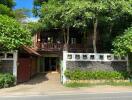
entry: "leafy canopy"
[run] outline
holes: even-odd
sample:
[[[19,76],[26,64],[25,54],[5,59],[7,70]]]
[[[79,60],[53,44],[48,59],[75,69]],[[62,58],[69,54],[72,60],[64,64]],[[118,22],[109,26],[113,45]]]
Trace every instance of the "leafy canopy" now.
[[[128,27],[129,27],[131,22],[128,22],[129,25],[122,25],[123,21],[121,20],[125,20],[124,21],[128,19],[132,16],[132,0],[48,0],[48,2],[43,2],[41,9],[40,17],[41,21],[43,24],[44,28],[50,28],[48,29],[55,28],[66,29],[67,27],[74,28],[74,27],[76,28],[83,29],[80,31],[83,31],[87,29],[89,29],[89,26],[92,26],[91,28],[93,28],[93,22],[95,23],[95,19],[99,20],[98,21],[98,24],[96,30],[97,32],[97,29],[101,32],[100,30],[105,30],[105,34],[106,32],[107,36],[111,36],[113,38],[106,38],[106,40],[110,39],[110,43],[114,37],[123,33],[127,26]],[[104,25],[103,29],[101,29],[100,25]],[[106,27],[104,24],[105,21]],[[121,24],[119,23],[122,22]]]
[[[16,5],[14,0],[0,0],[0,4],[6,5],[8,7],[12,9],[12,8]]]
[[[18,22],[14,19],[4,15],[0,15],[0,50],[13,50],[18,48],[23,45],[30,45],[31,43],[31,34],[29,30],[25,27],[24,27]]]
[[[119,56],[124,56],[129,53],[132,52],[132,27],[131,27],[126,30],[125,31],[123,35],[117,37],[113,43],[114,48],[115,46],[114,53]]]
[[[0,14],[9,15],[7,16],[12,16],[13,18],[13,8],[15,5],[15,4],[14,0],[0,0]]]
[[[0,14],[9,15],[10,15],[11,9],[6,6],[2,4],[0,4]]]
[[[47,2],[49,0],[34,0],[33,4],[33,8],[32,11],[34,15],[35,16],[39,16],[40,12],[40,9],[43,3],[43,2]]]
[[[89,22],[95,18],[96,18],[99,20],[107,21],[109,23],[112,21],[117,21],[115,20],[124,14],[132,14],[132,1],[130,0],[124,1],[126,0],[50,0],[47,2],[43,2],[43,4],[41,8],[41,12],[40,17],[41,18],[43,23],[49,27],[64,27],[69,25],[69,26],[81,28],[79,27],[86,27]]]

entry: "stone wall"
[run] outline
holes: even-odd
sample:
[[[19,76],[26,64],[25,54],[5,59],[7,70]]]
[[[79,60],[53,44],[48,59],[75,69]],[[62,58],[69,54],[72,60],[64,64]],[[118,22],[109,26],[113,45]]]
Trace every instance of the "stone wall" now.
[[[83,70],[97,70],[112,71],[126,71],[127,69],[127,62],[119,61],[105,62],[101,62],[97,61],[99,62],[95,61],[67,61],[66,65],[68,70],[80,69]]]

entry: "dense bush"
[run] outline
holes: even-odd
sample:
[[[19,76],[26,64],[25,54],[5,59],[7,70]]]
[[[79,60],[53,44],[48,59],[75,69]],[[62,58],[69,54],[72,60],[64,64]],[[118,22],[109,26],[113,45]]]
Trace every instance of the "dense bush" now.
[[[13,86],[15,82],[15,79],[13,75],[11,74],[0,74],[0,88],[4,88]]]
[[[115,80],[128,79],[129,75],[128,72],[124,72],[110,71],[89,71],[75,70],[69,71],[71,70],[69,70],[65,71],[65,73],[66,77],[70,79],[71,80],[92,80],[90,79],[98,80],[102,79],[107,80]]]

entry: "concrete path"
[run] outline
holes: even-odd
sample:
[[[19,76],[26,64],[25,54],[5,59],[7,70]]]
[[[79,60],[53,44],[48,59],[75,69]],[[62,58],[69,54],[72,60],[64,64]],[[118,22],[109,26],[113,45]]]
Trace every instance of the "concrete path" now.
[[[121,87],[105,86],[88,87],[82,88],[68,88],[63,86],[60,82],[60,75],[57,73],[50,73],[46,74],[40,74],[38,75],[28,82],[26,82],[10,88],[0,89],[0,96],[11,95],[46,95],[61,94],[74,93],[72,92],[77,93],[96,93],[113,92],[125,92],[132,91],[132,87]]]

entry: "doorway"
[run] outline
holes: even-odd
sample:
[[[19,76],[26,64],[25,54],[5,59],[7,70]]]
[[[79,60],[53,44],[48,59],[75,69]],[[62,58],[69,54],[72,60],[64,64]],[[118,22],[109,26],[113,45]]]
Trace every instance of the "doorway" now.
[[[55,57],[45,57],[44,62],[46,63],[44,65],[45,69],[44,67],[45,71],[46,72],[58,71],[59,67],[59,58]]]

